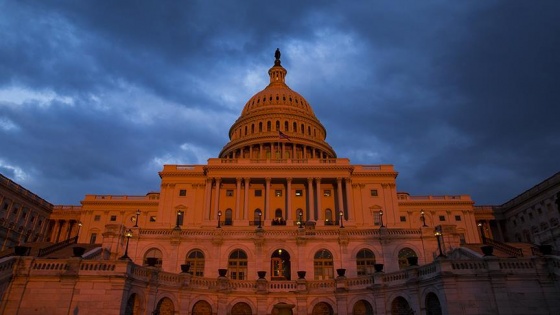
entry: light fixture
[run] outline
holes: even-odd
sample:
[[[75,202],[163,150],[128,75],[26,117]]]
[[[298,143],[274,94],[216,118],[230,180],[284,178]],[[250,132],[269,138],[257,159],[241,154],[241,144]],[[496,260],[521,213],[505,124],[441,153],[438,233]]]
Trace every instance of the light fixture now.
[[[133,235],[132,230],[128,229],[125,233],[124,235],[127,239],[126,245],[125,252],[123,256],[118,259],[122,260],[128,260],[130,259],[128,255],[129,241],[132,236]]]

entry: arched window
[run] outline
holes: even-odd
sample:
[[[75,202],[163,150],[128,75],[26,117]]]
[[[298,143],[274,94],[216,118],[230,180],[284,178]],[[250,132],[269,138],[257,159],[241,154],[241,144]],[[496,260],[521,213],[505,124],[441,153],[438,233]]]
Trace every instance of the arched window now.
[[[254,210],[254,212],[253,225],[257,226],[261,224],[262,216],[262,211],[258,208]]]
[[[237,302],[232,308],[230,314],[233,315],[249,315],[253,314],[253,312],[250,306],[246,303],[242,302]]]
[[[325,225],[334,225],[333,217],[332,210],[330,209],[326,209],[325,212]]]
[[[334,314],[334,310],[333,310],[332,306],[325,302],[321,302],[319,303],[318,303],[314,306],[312,311],[312,315],[330,315]]]
[[[276,121],[276,130],[280,130],[280,121]]]
[[[189,273],[190,273],[194,276],[199,277],[203,277],[204,275],[205,259],[204,254],[201,250],[197,249],[195,249],[190,251],[187,255],[186,262],[186,264],[190,264],[190,266]]]
[[[332,279],[334,274],[334,270],[333,257],[330,251],[325,249],[317,251],[314,257],[314,280],[321,280]]]
[[[228,208],[225,212],[225,218],[224,225],[232,225],[232,210]]]
[[[354,304],[352,312],[352,315],[372,315],[374,314],[372,305],[367,301],[365,300],[360,300]]]
[[[374,268],[375,260],[375,256],[373,252],[369,249],[362,249],[356,254],[357,275],[360,276],[371,275],[375,272]]]
[[[391,314],[394,315],[399,315],[414,314],[414,311],[411,309],[407,300],[400,296],[396,298],[395,298],[391,304]]]
[[[271,280],[291,280],[291,268],[290,255],[286,250],[282,249],[277,249],[279,250],[275,250],[271,256]]]
[[[267,123],[267,131],[271,131],[271,123],[269,120]]]
[[[175,314],[174,305],[171,299],[164,297],[158,302],[157,307],[157,314],[162,315],[171,315]]]
[[[287,131],[288,131],[289,127],[289,125],[288,121],[285,121],[284,126],[284,130]]]
[[[162,253],[159,249],[155,248],[153,248],[148,250],[144,256],[143,263],[143,265],[154,266],[158,268],[161,268],[162,264],[162,257],[163,257]]]
[[[255,126],[253,123],[251,126],[251,134],[254,134],[255,132]]]
[[[293,122],[293,130],[292,128],[293,132],[297,132],[297,122]]]
[[[209,315],[213,314],[213,311],[211,305],[207,302],[203,300],[200,300],[193,305],[192,313],[190,314],[195,315]]]
[[[272,222],[270,223],[273,225],[285,225],[286,223],[283,217],[283,214],[281,209],[276,209],[275,212],[274,218]]]
[[[304,124],[301,124],[301,133],[304,134]]]
[[[228,264],[228,272],[232,280],[245,280],[247,273],[247,254],[243,250],[237,249],[232,252],[229,257]]]
[[[426,313],[428,315],[442,315],[443,313],[442,311],[440,302],[437,296],[437,295],[432,292],[431,292],[426,295],[425,303]]]
[[[259,122],[259,132],[262,132],[263,130],[262,122]]]
[[[417,254],[411,249],[407,247],[402,249],[398,252],[398,256],[399,268],[402,269],[407,268],[409,265],[408,258],[411,257],[417,257]]]

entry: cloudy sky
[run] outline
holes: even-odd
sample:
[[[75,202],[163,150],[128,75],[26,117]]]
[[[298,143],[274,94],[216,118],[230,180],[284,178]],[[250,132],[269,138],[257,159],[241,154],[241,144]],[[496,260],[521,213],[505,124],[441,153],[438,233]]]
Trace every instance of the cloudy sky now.
[[[393,164],[398,172],[397,189],[415,195],[470,194],[478,205],[503,203],[560,170],[560,1],[269,1],[255,0],[233,1],[22,1],[0,0],[0,172],[54,204],[78,204],[85,194],[117,194],[140,195],[160,189],[158,173],[164,164],[204,164],[208,158],[216,157],[228,140],[227,132],[249,98],[268,84],[267,70],[272,66],[276,47],[282,50],[282,64],[288,71],[287,84],[307,99],[328,131],[327,140],[341,157],[349,157],[354,164]]]

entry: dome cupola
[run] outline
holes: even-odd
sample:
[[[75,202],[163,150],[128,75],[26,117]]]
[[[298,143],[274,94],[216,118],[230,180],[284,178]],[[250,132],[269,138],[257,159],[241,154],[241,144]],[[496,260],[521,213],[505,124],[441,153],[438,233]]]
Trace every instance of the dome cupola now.
[[[267,87],[250,98],[243,109],[241,115],[231,127],[229,133],[230,142],[221,150],[219,157],[224,158],[279,159],[302,159],[317,158],[321,159],[336,158],[336,154],[326,141],[326,130],[317,118],[308,102],[299,94],[288,87],[285,81],[287,70],[282,67],[280,58],[281,54],[278,48],[275,54],[274,66],[268,71],[270,82]]]

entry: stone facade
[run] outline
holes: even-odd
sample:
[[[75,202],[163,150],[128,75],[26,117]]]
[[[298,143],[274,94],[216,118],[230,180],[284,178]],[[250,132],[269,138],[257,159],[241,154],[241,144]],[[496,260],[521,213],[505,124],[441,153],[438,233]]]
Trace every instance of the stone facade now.
[[[560,311],[556,298],[559,292],[557,277],[560,265],[558,257],[523,255],[523,250],[506,252],[507,256],[480,253],[481,239],[491,238],[478,224],[473,201],[468,195],[442,196],[416,196],[396,190],[397,173],[392,165],[356,165],[340,157],[326,141],[326,131],[305,99],[285,84],[287,72],[282,66],[278,54],[273,67],[269,70],[270,84],[248,101],[229,133],[230,140],[216,157],[201,165],[165,165],[160,173],[161,189],[142,196],[86,195],[80,206],[56,206],[51,217],[49,239],[58,244],[39,255],[8,256],[0,259],[1,313],[10,314],[375,314],[553,314]],[[82,248],[80,253],[68,254],[72,246]],[[74,235],[79,244],[73,246]],[[502,254],[508,245],[501,245]]]

